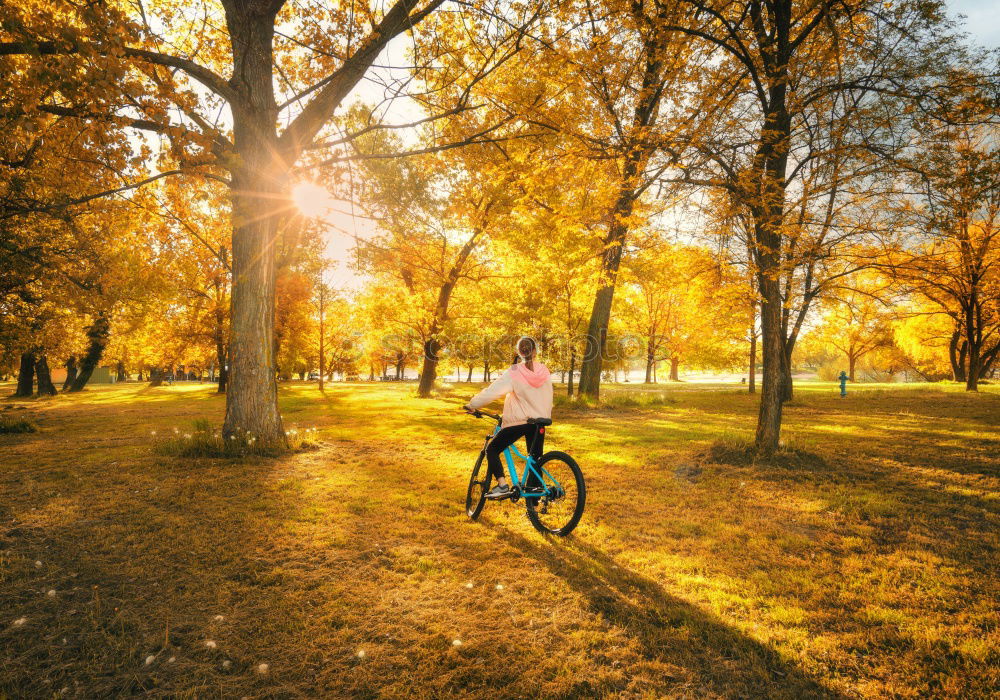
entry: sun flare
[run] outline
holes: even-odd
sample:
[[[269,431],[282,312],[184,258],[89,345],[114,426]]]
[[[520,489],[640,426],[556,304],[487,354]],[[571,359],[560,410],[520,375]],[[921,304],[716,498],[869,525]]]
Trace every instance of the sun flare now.
[[[325,215],[331,207],[333,199],[331,195],[323,186],[310,182],[303,182],[294,186],[292,193],[292,198],[296,206],[302,214],[308,217],[317,217]]]

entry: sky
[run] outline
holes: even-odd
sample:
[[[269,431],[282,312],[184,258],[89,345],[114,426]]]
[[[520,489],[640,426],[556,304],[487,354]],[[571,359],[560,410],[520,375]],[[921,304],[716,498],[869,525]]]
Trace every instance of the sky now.
[[[997,48],[1000,44],[1000,0],[945,0],[952,16],[960,14],[966,15],[965,29],[971,36],[975,42],[989,48]]]

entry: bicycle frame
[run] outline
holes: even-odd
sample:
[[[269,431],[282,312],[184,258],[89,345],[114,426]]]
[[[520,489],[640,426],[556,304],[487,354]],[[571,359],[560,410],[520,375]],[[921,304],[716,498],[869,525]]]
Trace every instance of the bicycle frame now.
[[[540,473],[537,466],[537,461],[532,454],[523,455],[514,444],[504,450],[504,456],[512,485],[515,485],[521,495],[526,498],[539,498],[548,494],[549,488],[543,478],[543,473],[557,488],[562,489],[561,484],[543,466]],[[529,473],[534,475],[542,485],[544,490],[540,493],[525,493],[524,489]],[[514,458],[515,454],[525,462],[525,467],[519,478]],[[501,429],[498,424],[490,436],[490,439],[498,433]]]

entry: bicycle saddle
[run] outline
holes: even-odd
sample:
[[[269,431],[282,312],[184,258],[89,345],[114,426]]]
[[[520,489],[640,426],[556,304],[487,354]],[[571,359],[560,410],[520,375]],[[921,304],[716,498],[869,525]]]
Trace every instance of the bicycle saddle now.
[[[541,426],[548,426],[552,424],[552,419],[548,418],[529,418],[525,423]]]

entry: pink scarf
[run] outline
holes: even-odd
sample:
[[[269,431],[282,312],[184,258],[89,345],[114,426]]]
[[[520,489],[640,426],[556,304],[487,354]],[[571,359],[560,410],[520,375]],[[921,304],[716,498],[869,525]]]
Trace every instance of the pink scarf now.
[[[550,377],[550,372],[546,366],[540,362],[534,361],[534,370],[529,370],[523,362],[516,364],[512,367],[514,377],[523,381],[535,388],[542,386]]]

